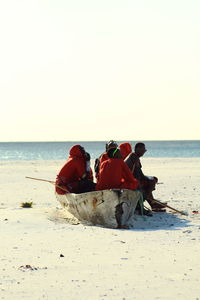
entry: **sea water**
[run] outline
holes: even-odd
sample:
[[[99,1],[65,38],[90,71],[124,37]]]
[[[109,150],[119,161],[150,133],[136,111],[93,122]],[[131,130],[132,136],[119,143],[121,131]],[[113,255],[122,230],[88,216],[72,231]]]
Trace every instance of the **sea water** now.
[[[98,158],[100,154],[105,151],[105,141],[101,141],[85,142],[75,141],[77,142],[0,142],[0,161],[23,160],[62,160],[67,158],[71,147],[76,144],[80,144],[84,147],[86,151],[90,153],[92,159]],[[150,157],[159,158],[163,157],[178,158],[190,157],[191,158],[196,157],[200,157],[200,140],[194,140],[188,141],[141,141],[145,143],[147,150],[144,157]],[[133,149],[136,141],[129,141]],[[118,141],[119,145],[122,141]]]

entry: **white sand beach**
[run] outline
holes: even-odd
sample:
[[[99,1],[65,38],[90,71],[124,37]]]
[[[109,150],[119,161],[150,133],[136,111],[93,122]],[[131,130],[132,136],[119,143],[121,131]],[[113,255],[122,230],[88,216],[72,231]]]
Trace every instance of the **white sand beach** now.
[[[0,163],[0,235],[1,239],[0,254],[0,299],[34,299],[60,300],[65,299],[118,299],[122,300],[141,299],[165,299],[200,300],[200,159],[178,158],[157,159],[142,158],[143,172],[148,175],[154,175],[158,177],[160,182],[154,194],[156,198],[162,201],[168,201],[169,205],[188,212],[188,216],[173,213],[169,210],[165,213],[154,213],[153,217],[140,217],[134,224],[134,228],[130,230],[122,230],[83,225],[69,220],[69,215],[62,209],[55,196],[53,184],[24,179],[28,176],[53,180],[65,161],[4,161]],[[33,201],[33,208],[21,208],[20,203]]]

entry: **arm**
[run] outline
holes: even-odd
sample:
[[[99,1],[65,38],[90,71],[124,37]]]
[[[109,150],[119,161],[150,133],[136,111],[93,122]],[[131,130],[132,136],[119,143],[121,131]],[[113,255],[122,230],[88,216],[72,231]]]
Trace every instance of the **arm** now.
[[[95,161],[94,169],[96,174],[97,176],[99,172],[99,169],[100,161],[98,157]]]
[[[71,175],[72,172],[74,172],[72,162],[71,164],[71,160],[68,160],[65,164],[61,169],[58,175],[57,174],[57,178],[59,182],[59,184],[64,184],[68,183],[68,179]]]
[[[131,153],[124,161],[128,167],[131,171],[133,173],[134,171],[137,160],[138,160],[135,154],[133,153]]]
[[[127,164],[123,162],[122,167],[122,171],[123,177],[126,183],[127,182],[131,183],[133,184],[135,189],[138,187],[138,183],[137,179],[135,179],[131,171],[127,165]]]

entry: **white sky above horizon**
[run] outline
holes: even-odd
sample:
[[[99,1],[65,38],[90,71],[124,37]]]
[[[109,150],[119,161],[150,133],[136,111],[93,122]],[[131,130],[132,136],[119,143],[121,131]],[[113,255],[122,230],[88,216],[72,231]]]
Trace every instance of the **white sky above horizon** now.
[[[170,0],[166,1],[154,0],[143,0],[139,1],[129,0],[72,0],[8,0],[0,2],[0,98],[1,102],[0,141],[12,141],[111,140],[157,140],[200,139],[200,124],[199,120],[200,100],[200,1]]]

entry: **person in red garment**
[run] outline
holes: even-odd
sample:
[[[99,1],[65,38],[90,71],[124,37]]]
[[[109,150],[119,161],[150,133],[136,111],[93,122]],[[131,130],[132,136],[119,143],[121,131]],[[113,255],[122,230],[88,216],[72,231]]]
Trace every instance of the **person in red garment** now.
[[[95,160],[94,171],[95,169],[95,175],[97,179],[98,177],[99,171],[101,164],[109,158],[107,153],[109,150],[110,149],[115,149],[119,146],[118,145],[115,141],[111,140],[110,141],[106,143],[106,151],[100,155],[100,157]]]
[[[92,180],[93,180],[92,170],[89,165],[90,156],[81,145],[74,145],[70,150],[69,154],[69,158],[58,174],[56,180],[56,192],[59,194],[65,194],[67,191],[71,193],[80,193],[87,192],[91,191],[95,189],[95,185]]]
[[[121,155],[120,151],[117,147],[116,149],[111,148],[107,153],[108,155],[108,159],[101,164],[99,172],[96,186],[96,190],[113,189],[127,189],[136,190],[138,186],[138,182],[134,177],[132,173],[128,167],[124,162]]]
[[[132,148],[130,143],[126,142],[125,143],[121,143],[119,146],[119,150],[120,150],[123,160],[125,160],[126,157],[132,152]]]

